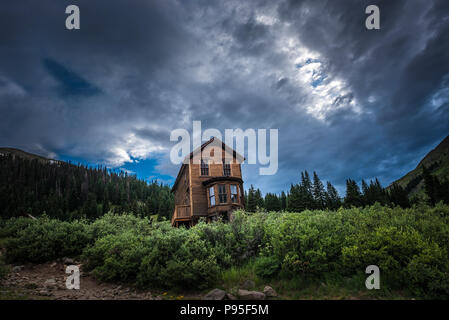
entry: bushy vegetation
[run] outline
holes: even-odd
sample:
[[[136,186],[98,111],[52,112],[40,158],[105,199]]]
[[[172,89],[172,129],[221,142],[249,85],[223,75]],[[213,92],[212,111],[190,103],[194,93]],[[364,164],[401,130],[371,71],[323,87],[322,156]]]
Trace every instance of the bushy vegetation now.
[[[86,246],[92,242],[92,236],[88,229],[87,221],[77,220],[70,222],[53,219],[43,216],[20,231],[16,231],[16,237],[9,239],[6,243],[6,260],[9,262],[31,262],[38,263],[48,261],[58,257],[73,256],[79,255]]]
[[[262,255],[255,260],[255,272],[259,277],[264,278],[269,278],[275,276],[279,270],[280,264],[278,259],[274,256],[264,256]]]
[[[1,221],[0,228],[0,238],[4,238],[17,237],[19,232],[27,227],[36,221],[32,219],[23,217],[19,217],[15,218],[11,218],[7,220],[0,220]]]
[[[9,270],[8,269],[2,256],[0,256],[0,281],[6,276]]]
[[[213,286],[225,270],[229,271],[226,276],[232,278],[238,277],[238,266],[251,269],[259,277],[265,279],[305,279],[309,281],[321,281],[337,275],[360,280],[360,286],[364,288],[365,268],[372,264],[379,266],[381,273],[381,287],[404,290],[422,297],[449,297],[449,206],[440,203],[433,207],[422,205],[406,209],[385,207],[378,204],[364,208],[341,208],[335,211],[271,212],[236,212],[233,220],[228,223],[217,222],[208,224],[201,222],[190,229],[172,228],[167,221],[158,222],[129,215],[107,214],[93,222],[78,220],[68,222],[42,217],[28,225],[16,219],[8,222],[3,227],[12,238],[7,244],[7,257],[9,261],[43,261],[65,256],[78,256],[84,263],[84,267],[102,280],[134,283],[142,287],[179,288],[205,288]],[[15,230],[21,224],[23,229]]]

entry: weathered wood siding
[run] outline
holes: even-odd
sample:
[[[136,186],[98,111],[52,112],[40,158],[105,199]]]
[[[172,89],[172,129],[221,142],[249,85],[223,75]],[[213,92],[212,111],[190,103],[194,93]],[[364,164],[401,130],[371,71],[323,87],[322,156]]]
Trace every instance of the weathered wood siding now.
[[[189,189],[190,179],[188,172],[188,167],[186,167],[183,171],[175,193],[175,204],[178,205],[189,205],[190,203]]]
[[[209,176],[201,176],[201,166],[197,163],[193,163],[193,158],[191,161],[191,175],[192,197],[192,209],[195,216],[207,216],[208,214],[209,202],[207,188],[203,186],[202,182],[214,177],[218,177],[223,176],[223,166],[222,162],[209,164]],[[236,158],[232,156],[232,154],[223,150],[222,155],[223,160],[225,156],[233,159],[233,163],[231,165],[231,176],[241,178],[241,168]],[[206,163],[210,161],[218,160],[216,156],[217,148],[216,146],[206,146],[202,153],[202,158]],[[218,187],[215,185],[215,193],[217,196],[217,205],[218,203]]]

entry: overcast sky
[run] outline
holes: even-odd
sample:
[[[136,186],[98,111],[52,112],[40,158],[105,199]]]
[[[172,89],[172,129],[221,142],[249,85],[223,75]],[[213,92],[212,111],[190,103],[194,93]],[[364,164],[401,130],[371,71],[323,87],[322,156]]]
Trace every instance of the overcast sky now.
[[[449,1],[418,0],[402,1],[349,0],[345,1],[233,1],[189,0],[119,1],[5,0],[0,7],[0,146],[14,147],[49,157],[125,169],[134,172],[142,179],[158,179],[172,184],[180,166],[170,163],[168,155],[175,142],[170,142],[170,131],[177,128],[191,129],[193,120],[201,120],[203,128],[230,128],[279,129],[279,170],[275,176],[260,176],[256,165],[243,166],[245,186],[253,184],[264,192],[280,192],[299,180],[301,170],[316,171],[323,181],[330,180],[342,190],[346,178],[361,179],[378,177],[385,186],[415,167],[420,159],[449,133]],[[70,4],[78,5],[81,12],[81,30],[65,29],[65,8]],[[365,8],[371,4],[379,5],[381,15],[381,30],[367,30]]]

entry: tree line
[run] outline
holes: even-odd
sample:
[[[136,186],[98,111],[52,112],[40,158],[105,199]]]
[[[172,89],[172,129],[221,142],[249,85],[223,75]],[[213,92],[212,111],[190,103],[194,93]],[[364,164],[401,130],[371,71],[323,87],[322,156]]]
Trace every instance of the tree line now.
[[[117,172],[100,166],[95,168],[58,161],[54,162],[23,158],[9,154],[0,157],[0,217],[6,218],[30,214],[36,216],[45,213],[51,217],[63,219],[85,218],[94,219],[110,211],[119,213],[130,212],[142,217],[156,215],[170,219],[174,206],[174,198],[169,186],[153,181],[149,183],[121,171]],[[409,189],[396,184],[384,189],[377,179],[367,182],[363,179],[360,186],[352,179],[347,179],[345,197],[340,197],[336,188],[329,182],[323,183],[314,171],[312,177],[304,170],[301,174],[299,182],[290,186],[290,190],[279,194],[268,193],[263,197],[261,191],[252,185],[245,193],[246,209],[252,212],[262,209],[269,211],[283,211],[300,212],[306,210],[335,210],[341,207],[361,207],[371,205],[377,202],[386,206],[400,206],[404,208],[410,207],[413,201],[408,198]],[[449,180],[441,180],[431,174],[431,170],[423,165],[421,178],[416,185],[423,180],[426,201],[432,206],[441,201],[449,204]]]
[[[422,177],[424,184],[424,188],[429,204],[434,205],[439,202],[442,201],[449,204],[449,179],[440,179],[436,176],[431,174],[431,169],[423,165],[422,170]]]
[[[268,211],[283,211],[300,212],[306,210],[335,210],[341,207],[361,207],[371,205],[377,202],[383,205],[392,206],[398,206],[406,208],[411,206],[408,194],[400,185],[394,183],[388,190],[381,185],[377,178],[368,182],[362,180],[360,188],[356,181],[351,179],[346,179],[346,189],[345,196],[342,198],[331,182],[326,182],[326,187],[314,171],[311,179],[309,172],[305,171],[301,173],[300,183],[292,184],[287,194],[283,190],[279,195],[272,193],[268,193],[263,197],[260,189],[255,189],[253,184],[245,194],[246,200],[246,209],[254,213],[258,208]],[[431,189],[438,185],[434,179]]]
[[[109,211],[118,212],[133,212],[139,216],[147,216],[156,215],[169,218],[174,208],[174,198],[168,185],[161,184],[156,181],[148,182],[140,180],[135,176],[101,167],[92,168],[60,161],[44,161],[36,159],[27,159],[8,154],[0,157],[0,217],[5,218],[30,214],[36,216],[45,213],[49,216],[64,219],[83,218],[94,219]]]

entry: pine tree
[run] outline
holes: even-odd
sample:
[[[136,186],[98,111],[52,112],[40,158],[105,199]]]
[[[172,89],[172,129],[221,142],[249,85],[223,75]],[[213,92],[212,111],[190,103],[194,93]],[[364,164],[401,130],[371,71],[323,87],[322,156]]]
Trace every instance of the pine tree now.
[[[288,195],[287,203],[287,207],[288,211],[293,212],[300,212],[305,210],[304,200],[302,186],[297,184],[295,185],[292,184],[290,188],[289,197]]]
[[[255,193],[255,201],[257,210],[263,209],[265,208],[264,199],[260,190],[258,188]]]
[[[371,205],[372,200],[372,196],[370,191],[371,191],[364,179],[362,179],[362,203],[365,205]]]
[[[301,207],[302,205],[306,209],[312,210],[315,208],[315,204],[312,191],[312,186],[311,181],[309,175],[307,171],[303,171],[305,173],[301,172],[301,186],[300,190],[299,190],[302,203]]]
[[[360,190],[357,184],[354,180],[348,179],[346,181],[346,194],[344,202],[346,208],[347,206],[348,208],[352,206],[357,207],[361,207],[362,205],[362,196],[360,192]]]
[[[248,189],[247,204],[246,210],[250,212],[256,212],[257,208],[256,192],[253,185],[251,185],[249,191]]]
[[[313,184],[312,191],[314,203],[314,208],[320,210],[321,210],[325,209],[326,205],[326,191],[324,190],[324,186],[315,171],[313,173]]]
[[[372,203],[373,205],[376,201],[377,202],[383,205],[387,205],[389,201],[388,199],[388,195],[386,191],[382,186],[377,178],[376,178],[374,182],[370,185],[372,197],[373,197]]]
[[[408,195],[404,188],[403,188],[399,185],[397,183],[393,183],[389,191],[389,200],[393,205],[397,205],[403,208],[407,208],[410,207],[410,202],[408,198]]]
[[[282,191],[280,198],[281,210],[284,211],[287,209],[287,197],[284,191]]]
[[[96,196],[94,193],[90,192],[89,194],[88,192],[88,196],[87,200],[84,205],[83,212],[86,217],[94,217],[92,218],[98,217],[97,207]]]
[[[265,197],[265,209],[268,211],[280,211],[281,209],[281,202],[279,198],[276,194],[268,193],[267,193]]]
[[[335,188],[330,182],[327,182],[327,192],[326,194],[327,198],[326,200],[327,208],[331,210],[337,210],[341,205],[341,200],[336,189]]]
[[[422,173],[424,181],[424,186],[425,192],[428,198],[429,203],[434,206],[435,205],[437,200],[436,196],[435,179],[431,174],[429,169],[425,166],[423,165],[422,169]]]
[[[310,192],[310,194],[312,190],[312,186],[310,178],[308,173],[306,169],[304,172],[301,172],[301,185],[306,188],[307,192]]]
[[[449,179],[447,179],[442,182],[441,181],[440,188],[438,194],[440,200],[447,204],[449,204]]]

